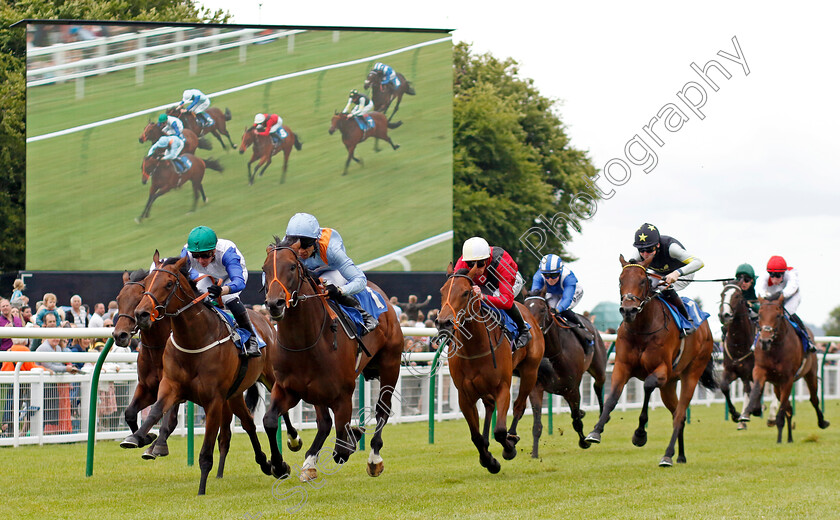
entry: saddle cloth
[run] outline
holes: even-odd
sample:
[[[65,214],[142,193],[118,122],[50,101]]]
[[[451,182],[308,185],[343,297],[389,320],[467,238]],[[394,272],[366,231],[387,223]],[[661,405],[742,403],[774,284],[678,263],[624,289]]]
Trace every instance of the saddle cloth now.
[[[238,328],[236,321],[232,314],[217,307],[211,305],[210,307],[218,313],[233,332],[233,342],[240,351],[244,352],[244,346],[251,336],[251,332],[246,329]],[[266,344],[259,334],[255,334],[259,348],[263,348]]]
[[[376,318],[386,311],[387,307],[381,295],[368,286],[364,290],[352,296],[359,302],[363,309]],[[344,313],[347,318],[354,324],[359,338],[365,332],[364,325],[364,321],[361,314],[356,308],[338,305]]]
[[[373,119],[370,115],[365,115],[364,117],[360,116],[355,116],[354,118],[357,123],[362,131],[371,130],[375,128],[375,123]]]
[[[694,330],[700,326],[710,315],[710,314],[700,310],[692,299],[682,296],[680,297],[682,300],[691,320],[687,321],[675,308],[659,296],[657,296],[662,302],[666,304],[678,326],[686,330]]]
[[[503,326],[503,330],[510,342],[511,346],[515,343],[519,335],[517,325],[507,313],[488,304],[482,301],[481,305],[483,310],[489,311],[493,317],[494,322]],[[530,330],[530,324],[526,323],[526,328]],[[487,326],[492,326],[489,322]]]

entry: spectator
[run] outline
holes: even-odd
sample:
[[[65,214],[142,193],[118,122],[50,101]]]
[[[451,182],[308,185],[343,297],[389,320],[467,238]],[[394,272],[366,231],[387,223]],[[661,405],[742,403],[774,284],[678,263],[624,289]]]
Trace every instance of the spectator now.
[[[67,351],[72,352],[76,352],[85,353],[89,351],[91,344],[91,339],[87,338],[75,338],[70,344],[67,348]],[[73,365],[80,369],[84,366],[84,363],[76,363]]]
[[[31,307],[28,305],[23,305],[20,309],[21,320],[23,321],[25,327],[34,327],[35,325]]]
[[[76,328],[85,328],[88,326],[89,318],[88,312],[82,305],[82,298],[78,295],[73,295],[70,300],[70,308],[68,312],[67,319],[69,322],[73,323]]]
[[[2,298],[0,301],[0,327],[23,327],[23,322],[19,316],[17,317],[13,316],[11,303],[8,299]],[[13,344],[12,338],[4,338],[0,340],[0,351],[4,351],[9,350]]]
[[[400,319],[403,312],[401,307],[399,306],[398,301],[396,296],[392,296],[390,299],[390,302],[395,311],[397,319],[399,320]]]
[[[53,328],[57,327],[56,316],[53,314],[46,314],[44,318],[43,325],[44,328]],[[41,344],[42,344],[42,340],[38,338],[33,339],[30,345],[30,350],[37,351]]]
[[[96,303],[94,307],[94,313],[89,317],[88,327],[93,328],[100,328],[104,326],[105,307],[103,303]]]
[[[417,295],[409,295],[408,303],[398,302],[396,303],[402,308],[402,312],[407,315],[409,320],[417,322],[419,310],[426,307],[431,303],[431,295],[427,295],[426,300],[422,303],[417,303]]]
[[[28,304],[29,300],[27,296],[23,295],[22,291],[25,290],[25,285],[22,279],[16,279],[13,283],[13,292],[10,299],[10,302],[12,306],[20,308],[21,307]]]
[[[56,319],[56,323],[52,326],[60,326],[62,321],[61,315],[56,308],[57,298],[54,293],[46,293],[43,298],[44,306],[37,312],[35,321],[38,326],[45,326],[44,321],[45,316],[50,315],[54,315]]]
[[[110,301],[108,305],[108,307],[107,316],[113,321],[115,316],[118,314],[119,310],[118,305],[116,301]]]
[[[28,385],[21,385],[20,392],[20,406],[19,408],[23,423],[20,428],[21,436],[28,430],[29,409],[30,390]],[[8,398],[6,400],[6,408],[3,415],[2,428],[2,432],[10,432],[13,426],[12,419],[12,411],[13,401],[11,397],[11,388],[9,388]],[[37,369],[43,370],[50,374],[54,373],[49,369],[33,362],[23,362],[21,366],[21,372],[25,372]],[[22,343],[23,339],[14,339],[13,344],[9,351],[14,352],[19,351],[24,352],[28,352],[29,348]],[[15,371],[16,362],[6,362],[2,364],[0,371]],[[31,410],[33,412],[40,409],[36,407]]]
[[[49,338],[42,343],[37,349],[38,352],[65,352],[68,350],[61,346],[61,340],[58,338]],[[72,363],[52,362],[48,362],[43,365],[55,373],[69,373],[74,374],[78,372],[78,370]]]

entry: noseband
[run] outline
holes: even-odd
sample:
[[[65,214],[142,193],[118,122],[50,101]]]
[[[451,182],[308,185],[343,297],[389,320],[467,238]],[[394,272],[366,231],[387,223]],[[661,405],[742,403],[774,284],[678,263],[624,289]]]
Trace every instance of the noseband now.
[[[477,319],[462,309],[461,311],[456,311],[450,302],[452,289],[455,281],[451,281],[449,291],[439,313],[443,311],[448,306],[451,310],[453,314],[453,320],[455,331],[459,328],[460,324],[458,319],[459,315],[464,315],[464,323],[475,319]],[[470,283],[470,296],[467,300],[466,308],[468,308],[473,299],[472,290],[473,281],[469,276],[462,274],[452,274],[449,279],[459,278],[464,278]]]
[[[299,295],[303,280],[302,272],[304,267],[298,258],[297,254],[292,248],[284,246],[276,246],[271,248],[271,252],[275,253],[281,250],[287,250],[291,252],[296,263],[299,273],[297,276],[298,280],[297,287],[294,291],[290,291],[277,276],[277,266],[276,255],[272,262],[272,266],[273,270],[272,277],[267,283],[266,288],[266,294],[272,283],[278,283],[285,293],[285,308],[295,307],[301,300],[307,299]]]
[[[765,326],[760,326],[758,340],[761,340],[760,333],[765,332],[772,334],[768,341],[772,343],[776,338],[778,327],[774,326],[764,325]],[[766,305],[779,306],[783,311],[779,313],[775,319],[775,322],[778,323],[780,319],[784,318],[785,314],[784,309],[779,303],[771,302],[766,302],[762,304],[762,306]]]

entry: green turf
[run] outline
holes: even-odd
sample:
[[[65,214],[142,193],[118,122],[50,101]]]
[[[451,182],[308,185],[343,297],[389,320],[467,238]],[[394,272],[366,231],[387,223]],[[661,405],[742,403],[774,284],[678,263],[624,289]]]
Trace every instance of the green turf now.
[[[360,144],[357,154],[366,164],[351,165],[349,175],[341,176],[347,153],[338,134],[327,134],[331,115],[345,105],[349,88],[360,88],[371,62],[294,78],[212,98],[213,106],[231,109],[234,119],[227,124],[236,145],[257,111],[276,111],[301,138],[304,150],[292,152],[285,184],[280,184],[281,163],[277,161],[249,187],[245,165],[250,155],[223,150],[214,138],[212,151],[199,150],[198,156],[220,158],[226,172],[207,171],[203,183],[208,202],[189,215],[193,195],[190,186],[163,195],[153,204],[151,218],[138,225],[133,220],[140,214],[148,196],[148,186],[141,185],[140,161],[150,146],[136,142],[149,115],[27,145],[27,268],[73,270],[120,269],[147,265],[156,247],[166,256],[178,253],[190,228],[204,223],[238,244],[251,269],[259,269],[272,234],[282,234],[289,217],[300,210],[315,213],[323,226],[339,229],[351,257],[359,264],[452,228],[451,167],[451,43],[442,43],[390,56],[386,61],[411,80],[418,94],[405,97],[395,120],[403,120],[403,126],[388,132],[401,148],[395,152],[384,142],[380,152],[374,152],[371,140]],[[248,62],[239,64],[237,49],[200,57],[197,76],[187,77],[187,60],[147,67],[143,86],[134,85],[134,70],[86,79],[86,98],[76,101],[73,83],[32,88],[28,91],[28,137],[178,101],[184,88],[196,87],[210,93],[285,73],[366,56],[441,37],[437,35],[404,33],[341,33],[340,43],[332,43],[332,32],[311,32],[296,36],[295,54],[287,55],[285,41],[248,47]],[[414,270],[438,269],[451,255],[437,254],[412,264]]]
[[[139,451],[123,451],[112,441],[97,443],[94,477],[84,478],[85,444],[37,446],[2,449],[0,472],[4,477],[4,497],[0,509],[9,518],[64,518],[76,520],[111,518],[153,519],[334,518],[585,518],[630,519],[741,518],[745,519],[838,518],[840,511],[836,485],[840,478],[840,428],[819,429],[808,403],[799,403],[793,444],[775,444],[776,431],[755,420],[747,431],[737,432],[733,423],[724,422],[722,406],[695,406],[685,434],[688,463],[665,470],[656,466],[670,436],[670,414],[662,407],[651,412],[648,445],[638,449],[629,442],[639,412],[615,413],[603,436],[603,443],[585,450],[578,449],[567,413],[555,416],[555,435],[542,435],[540,460],[529,458],[531,418],[523,419],[519,454],[513,461],[502,461],[501,473],[493,476],[479,466],[464,420],[437,423],[437,444],[428,445],[426,423],[388,425],[384,435],[385,473],[375,480],[365,475],[366,452],[354,454],[347,465],[322,480],[317,489],[292,481],[278,483],[272,496],[274,480],[259,473],[245,435],[235,435],[224,479],[209,478],[207,497],[196,497],[199,468],[185,466],[185,440],[173,438],[170,457],[153,462],[140,460]],[[836,421],[840,413],[840,401],[827,402],[827,419]],[[296,506],[304,488],[307,496],[298,513],[288,514],[285,509]],[[301,465],[304,453],[287,454],[290,462]],[[588,432],[596,419],[591,413],[583,419]],[[312,442],[312,430],[303,432],[305,444]],[[499,458],[501,449],[491,441],[491,451]]]

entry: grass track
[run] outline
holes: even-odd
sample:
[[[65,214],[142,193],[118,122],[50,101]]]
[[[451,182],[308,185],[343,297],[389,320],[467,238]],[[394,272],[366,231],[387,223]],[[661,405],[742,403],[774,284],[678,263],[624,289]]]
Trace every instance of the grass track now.
[[[64,518],[76,520],[109,518],[160,519],[321,518],[608,518],[612,519],[757,518],[840,518],[837,484],[840,479],[839,400],[826,403],[827,418],[836,423],[827,430],[819,430],[808,403],[799,403],[793,444],[775,445],[775,431],[755,421],[746,432],[736,432],[734,423],[724,423],[722,406],[694,406],[686,434],[688,464],[664,470],[656,466],[670,435],[670,414],[662,407],[651,412],[648,445],[635,449],[629,441],[639,413],[615,413],[600,444],[585,451],[577,447],[568,414],[555,416],[555,436],[543,435],[540,460],[529,459],[531,418],[523,419],[519,455],[512,461],[502,461],[502,472],[494,476],[479,466],[464,420],[438,423],[436,445],[428,445],[425,423],[390,425],[384,430],[386,471],[379,479],[370,479],[363,470],[367,452],[355,454],[336,474],[325,478],[321,489],[308,489],[306,502],[297,514],[288,514],[284,508],[297,504],[297,499],[278,500],[272,496],[272,478],[259,474],[245,436],[235,434],[224,480],[209,479],[207,497],[196,497],[199,469],[185,466],[185,440],[176,437],[171,444],[171,457],[150,463],[139,458],[139,451],[122,451],[114,441],[98,443],[94,477],[84,478],[85,444],[6,448],[0,458],[0,474],[4,475],[4,496],[18,498],[0,502],[0,512],[11,518]],[[278,483],[278,496],[299,483]],[[595,422],[593,413],[584,418],[587,432]],[[303,453],[292,454],[288,460],[300,465]],[[493,441],[490,449],[498,458],[501,448]],[[313,431],[304,431],[304,442],[311,443]]]
[[[141,117],[27,145],[27,269],[109,270],[145,266],[156,247],[165,255],[177,254],[190,228],[203,223],[238,243],[251,269],[259,269],[271,235],[282,233],[289,217],[298,210],[315,213],[323,225],[339,229],[351,256],[359,264],[451,228],[451,44],[443,43],[391,56],[387,62],[410,78],[419,95],[405,98],[396,119],[405,123],[389,133],[402,148],[394,152],[386,143],[378,154],[369,140],[356,149],[365,166],[351,165],[349,175],[341,177],[346,152],[338,135],[327,135],[330,116],[345,105],[348,89],[360,86],[372,62],[286,80],[211,99],[214,106],[230,108],[234,116],[228,127],[236,145],[257,111],[277,111],[304,142],[302,151],[292,151],[286,183],[279,185],[281,164],[276,161],[252,187],[247,185],[245,164],[250,156],[222,151],[216,140],[212,151],[199,151],[199,156],[221,158],[225,174],[207,171],[203,184],[209,201],[192,214],[187,214],[193,200],[190,186],[164,195],[153,204],[151,218],[138,225],[133,220],[143,209],[149,188],[140,184],[140,160],[150,146],[136,142],[148,117]],[[220,52],[200,61],[197,76],[185,76],[186,60],[146,68],[144,87],[135,87],[133,70],[87,79],[85,99],[74,101],[72,84],[37,87],[28,92],[29,137],[179,100],[182,89],[195,86],[208,93],[289,72],[365,56],[440,37],[426,34],[342,33],[340,43],[332,43],[332,32],[312,32],[297,36],[295,54],[287,55],[285,41],[248,47],[248,62],[240,66],[236,50]],[[425,254],[414,270],[437,270],[449,260],[449,253],[432,258]]]

